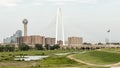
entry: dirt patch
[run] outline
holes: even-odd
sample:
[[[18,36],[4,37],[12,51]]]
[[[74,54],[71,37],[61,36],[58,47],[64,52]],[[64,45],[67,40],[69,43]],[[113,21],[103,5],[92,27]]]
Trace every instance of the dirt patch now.
[[[33,66],[37,64],[39,64],[39,62],[34,62],[36,61],[32,62],[0,62],[0,67],[5,66],[13,66],[17,67],[15,66],[20,67],[25,67],[32,66],[33,65]],[[35,64],[33,64],[33,63],[34,63]]]

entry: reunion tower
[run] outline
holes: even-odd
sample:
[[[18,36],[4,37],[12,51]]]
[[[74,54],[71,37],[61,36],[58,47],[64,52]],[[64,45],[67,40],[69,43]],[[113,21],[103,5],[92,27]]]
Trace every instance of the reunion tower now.
[[[24,36],[27,36],[27,28],[28,20],[26,19],[23,20],[24,28]]]

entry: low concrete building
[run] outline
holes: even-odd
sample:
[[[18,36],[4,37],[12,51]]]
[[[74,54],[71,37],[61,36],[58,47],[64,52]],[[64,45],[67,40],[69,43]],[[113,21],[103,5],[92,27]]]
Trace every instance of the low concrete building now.
[[[44,46],[45,42],[45,37],[43,36],[21,36],[23,37],[19,37],[18,36],[17,41],[18,44],[23,43],[30,45],[41,44],[43,44]]]
[[[31,36],[31,44],[41,44],[45,45],[45,37],[43,36]]]
[[[46,38],[45,39],[45,44],[54,45],[55,43],[55,38],[52,38],[48,37]]]
[[[57,41],[57,42],[60,46],[63,45],[63,41],[61,40]]]
[[[68,45],[79,45],[83,43],[83,38],[81,37],[68,37]]]

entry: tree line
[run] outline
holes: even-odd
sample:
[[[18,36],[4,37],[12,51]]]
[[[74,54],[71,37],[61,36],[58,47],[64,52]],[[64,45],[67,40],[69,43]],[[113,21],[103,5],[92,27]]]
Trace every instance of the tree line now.
[[[10,52],[15,51],[15,45],[10,44],[12,45],[10,45],[8,44],[4,46],[2,45],[0,45],[0,52],[5,52],[3,51],[7,52]]]
[[[61,47],[57,44],[56,44],[52,46],[48,44],[45,44],[44,46],[41,44],[35,44],[35,47],[33,48],[30,46],[24,43],[21,43],[21,45],[20,43],[16,49],[15,45],[11,44],[4,45],[0,45],[0,52],[7,52],[20,51],[26,51],[35,49],[36,50],[52,50],[59,49]]]

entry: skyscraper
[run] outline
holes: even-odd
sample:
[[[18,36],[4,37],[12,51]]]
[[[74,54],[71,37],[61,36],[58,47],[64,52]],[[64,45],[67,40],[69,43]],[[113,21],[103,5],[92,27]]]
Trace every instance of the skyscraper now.
[[[21,37],[22,35],[22,31],[21,30],[17,30],[15,34],[17,38],[18,37]]]
[[[12,43],[17,43],[17,38],[22,36],[22,31],[21,30],[17,30],[13,35],[4,39],[4,43],[9,43],[7,44]]]

